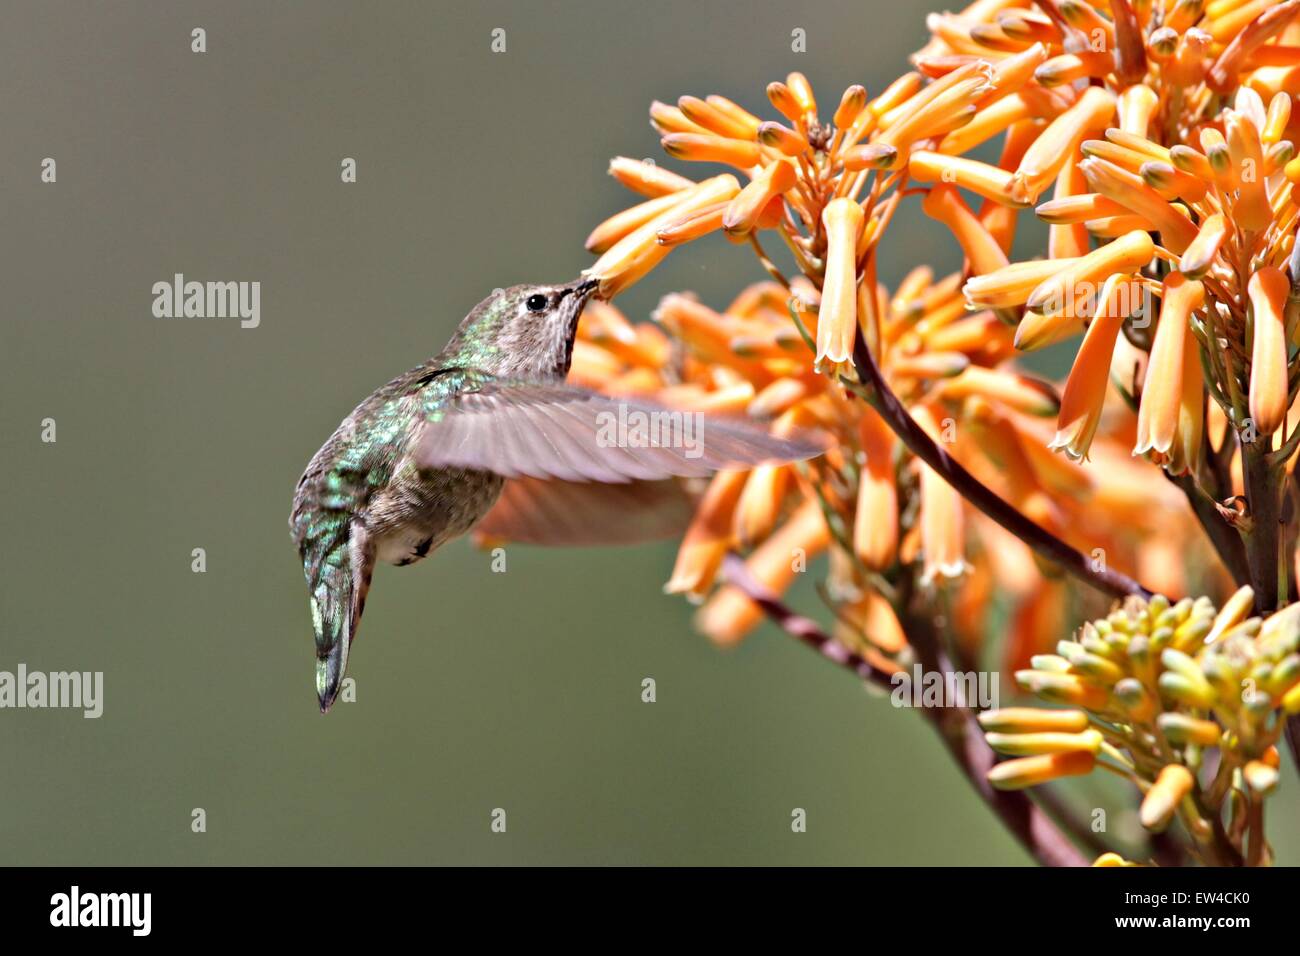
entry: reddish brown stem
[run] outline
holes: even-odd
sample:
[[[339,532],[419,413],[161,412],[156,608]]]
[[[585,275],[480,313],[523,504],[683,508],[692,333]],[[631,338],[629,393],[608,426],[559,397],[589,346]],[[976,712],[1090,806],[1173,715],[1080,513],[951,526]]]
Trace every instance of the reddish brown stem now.
[[[1050,817],[1021,791],[996,791],[985,777],[995,761],[994,754],[985,742],[973,714],[965,708],[923,708],[922,712],[935,726],[956,761],[976,791],[1039,863],[1052,866],[1086,866],[1087,860]],[[752,577],[742,559],[730,553],[724,562],[724,571],[730,583],[738,588],[791,636],[866,681],[890,691],[894,687],[891,676],[826,634],[815,622],[792,611],[775,595]]]
[[[1089,585],[1117,597],[1134,595],[1149,599],[1153,593],[1132,578],[1107,567],[1097,567],[1092,560],[1028,518],[982,483],[933,441],[913,418],[886,383],[870,351],[859,336],[854,349],[854,364],[870,402],[910,451],[939,474],[966,499],[1044,557]]]

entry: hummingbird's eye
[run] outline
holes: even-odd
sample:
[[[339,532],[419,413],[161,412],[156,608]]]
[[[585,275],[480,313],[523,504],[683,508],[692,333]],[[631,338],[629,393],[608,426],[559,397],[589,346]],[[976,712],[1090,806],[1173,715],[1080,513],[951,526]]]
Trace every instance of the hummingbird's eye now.
[[[539,313],[545,311],[548,303],[547,297],[542,294],[532,294],[527,298],[525,303],[526,307],[530,312]]]

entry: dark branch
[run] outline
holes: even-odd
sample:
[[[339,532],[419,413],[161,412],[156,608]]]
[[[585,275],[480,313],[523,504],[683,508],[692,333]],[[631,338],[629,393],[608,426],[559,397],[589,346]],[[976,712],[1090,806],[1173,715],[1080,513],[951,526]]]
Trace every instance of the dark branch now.
[[[1250,570],[1249,561],[1240,534],[1223,519],[1214,501],[1197,487],[1195,480],[1190,474],[1174,477],[1165,472],[1166,478],[1181,489],[1213,548],[1238,585],[1250,583]]]
[[[1085,866],[1088,862],[1051,818],[1022,791],[996,791],[985,777],[995,760],[993,752],[985,742],[972,713],[964,708],[922,708],[922,712],[939,731],[950,752],[977,792],[1033,856],[1042,864],[1054,866]],[[725,558],[724,571],[729,582],[753,601],[776,623],[801,642],[868,682],[887,689],[893,689],[892,677],[826,634],[815,622],[792,611],[775,595],[754,579],[740,557],[732,553]]]
[[[770,619],[790,635],[840,666],[852,671],[861,679],[887,691],[894,689],[890,674],[878,668],[824,632],[816,622],[793,611],[776,596],[752,577],[742,558],[732,552],[724,558],[724,572],[729,582],[743,592],[747,598],[759,606]]]
[[[909,450],[938,473],[965,498],[1044,557],[1093,587],[1117,597],[1133,595],[1150,598],[1152,593],[1130,577],[1112,569],[1095,569],[1090,559],[1028,518],[980,482],[959,463],[938,446],[911,416],[886,383],[870,351],[859,335],[854,348],[854,364],[869,400]]]

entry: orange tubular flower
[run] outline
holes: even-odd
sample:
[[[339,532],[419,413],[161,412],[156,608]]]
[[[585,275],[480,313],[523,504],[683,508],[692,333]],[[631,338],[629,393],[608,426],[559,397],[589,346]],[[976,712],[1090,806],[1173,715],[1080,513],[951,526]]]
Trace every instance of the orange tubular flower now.
[[[1077,260],[1035,288],[1026,301],[1027,308],[1049,316],[1086,309],[1091,303],[1101,283],[1111,275],[1132,271],[1148,263],[1154,254],[1154,245],[1147,232],[1133,231]]]
[[[601,296],[612,297],[646,274],[671,250],[657,241],[658,230],[718,201],[730,199],[740,191],[734,176],[722,175],[705,181],[694,187],[676,194],[677,201],[620,238],[587,270],[587,274],[601,281]]]
[[[849,362],[857,329],[856,252],[863,225],[863,212],[858,203],[846,198],[831,200],[822,216],[827,238],[827,263],[818,322],[816,361],[838,367]]]
[[[758,129],[758,141],[763,145],[775,149],[784,155],[792,157],[796,157],[807,151],[811,146],[804,135],[779,123],[769,121],[761,123]]]
[[[1228,235],[1227,219],[1220,213],[1215,213],[1206,218],[1197,234],[1196,238],[1186,248],[1179,263],[1179,271],[1190,278],[1199,279],[1208,272]]]
[[[1249,409],[1258,433],[1262,436],[1271,436],[1284,422],[1289,402],[1285,308],[1291,282],[1279,268],[1267,267],[1251,275],[1248,286],[1253,328],[1253,342],[1249,388]]]
[[[909,172],[917,181],[951,183],[1004,205],[1023,205],[1013,201],[1010,196],[1012,174],[996,167],[965,158],[917,149],[909,158]]]
[[[1001,247],[962,199],[956,187],[944,184],[932,188],[922,204],[923,211],[948,227],[962,247],[970,264],[971,272],[977,275],[993,272],[1008,265],[1007,258]]]
[[[739,141],[712,134],[682,133],[670,133],[663,138],[662,145],[667,154],[683,160],[699,162],[714,162],[733,166],[743,170],[748,169],[758,164],[761,154],[758,144]]]
[[[1191,792],[1194,782],[1191,772],[1184,766],[1177,764],[1169,764],[1162,769],[1156,782],[1148,791],[1143,800],[1140,811],[1140,819],[1144,827],[1155,830],[1163,829],[1175,813],[1180,803]]]
[[[1273,218],[1263,180],[1263,157],[1259,131],[1253,122],[1234,110],[1229,110],[1223,115],[1230,157],[1237,174],[1238,195],[1233,208],[1233,215],[1239,227],[1247,231],[1257,231],[1264,228]]]
[[[1027,376],[1008,370],[995,370],[972,365],[941,386],[939,392],[945,399],[962,399],[974,396],[989,399],[1028,415],[1044,417],[1057,414],[1059,402],[1051,386]]]
[[[945,135],[939,145],[938,152],[952,156],[967,152],[1006,130],[1015,123],[1031,118],[1034,114],[1034,106],[1029,100],[1017,94],[1013,94],[980,109],[969,122]]]
[[[1187,436],[1180,434],[1180,419],[1183,402],[1183,376],[1186,369],[1185,348],[1189,340],[1188,325],[1190,314],[1204,304],[1204,291],[1201,283],[1174,272],[1164,282],[1160,315],[1138,417],[1135,455],[1148,455],[1158,463],[1166,464],[1174,475],[1183,472],[1194,462],[1197,449],[1188,447],[1182,442],[1175,448],[1176,439]]]
[[[880,126],[884,130],[879,142],[895,148],[900,158],[913,143],[946,133],[967,123],[976,111],[976,103],[992,90],[991,73],[984,64],[976,62],[952,72],[880,117]]]
[[[727,206],[722,219],[723,228],[730,234],[743,235],[753,230],[761,214],[772,200],[794,187],[797,178],[794,168],[789,162],[780,161],[769,164]]]
[[[899,531],[898,524],[898,496],[895,478],[894,452],[897,442],[889,428],[874,410],[865,409],[859,423],[859,436],[863,457],[861,467],[854,523],[854,551],[867,567],[880,571],[892,566],[897,553]]]
[[[748,570],[758,582],[777,593],[783,592],[801,569],[827,547],[830,540],[825,521],[816,501],[807,501],[773,534],[747,560]],[[735,643],[757,624],[763,612],[740,591],[728,585],[714,595],[697,613],[696,623],[700,631],[722,645]]]
[[[1142,285],[1127,276],[1113,275],[1106,280],[1098,299],[1097,313],[1089,327],[1071,370],[1062,399],[1056,434],[1049,447],[1077,460],[1085,459],[1100,421],[1114,345],[1123,321],[1137,308],[1143,293]]]
[[[1058,196],[1036,207],[1035,212],[1038,217],[1048,223],[1054,225],[1083,223],[1089,220],[1126,214],[1129,210],[1114,201],[1095,193],[1082,192]]]
[[[671,247],[692,241],[724,227],[724,218],[731,205],[731,201],[723,201],[703,206],[681,218],[659,228],[656,232],[656,240],[660,246]],[[761,218],[762,209],[758,214]]]
[[[749,548],[766,539],[778,521],[780,508],[790,476],[790,468],[785,465],[764,464],[755,468],[750,474],[737,506],[734,524],[735,537],[740,546]]]
[[[725,138],[744,140],[754,135],[759,124],[758,119],[730,101],[720,97],[710,97],[707,101],[691,96],[681,96],[678,101],[678,107],[686,118],[702,128]]]
[[[649,221],[678,206],[683,198],[680,191],[674,190],[630,208],[607,219],[593,230],[586,240],[585,247],[592,252],[603,253],[609,249],[612,245]],[[692,182],[688,188],[696,185]]]
[[[1138,84],[1125,90],[1120,94],[1117,105],[1121,129],[1125,132],[1145,139],[1152,119],[1160,105],[1159,95],[1150,87],[1144,84]]]
[[[696,183],[651,163],[617,157],[609,172],[636,197],[588,237],[605,298],[626,289],[675,249],[722,232],[765,277],[723,305],[682,292],[664,294],[649,323],[629,323],[609,302],[592,302],[576,331],[572,379],[607,394],[641,394],[673,407],[752,417],[779,435],[809,430],[827,438],[827,453],[806,463],[773,462],[675,486],[693,510],[666,589],[703,603],[695,623],[718,643],[734,644],[763,620],[764,611],[718,572],[733,551],[758,582],[779,597],[822,551],[829,657],[859,655],[885,674],[909,670],[918,656],[904,628],[942,606],[955,647],[967,661],[999,659],[1014,669],[1018,686],[1070,711],[1009,711],[988,718],[989,743],[1008,757],[988,774],[995,787],[1016,788],[1123,763],[1143,784],[1142,823],[1155,830],[1180,819],[1192,838],[1176,842],[1211,863],[1268,862],[1272,850],[1257,829],[1261,799],[1274,788],[1281,714],[1300,711],[1291,606],[1263,623],[1250,618],[1254,591],[1213,610],[1244,579],[1272,602],[1300,566],[1282,493],[1300,456],[1299,356],[1299,252],[1300,0],[1052,0],[975,0],[959,12],[929,17],[930,40],[906,73],[873,97],[856,83],[821,102],[799,72],[768,85],[764,117],[720,96],[690,95],[651,106],[651,122],[670,158],[727,164],[736,172]],[[888,230],[917,207],[966,260],[952,275],[919,264],[896,282]],[[1104,591],[1124,590],[1126,574],[1172,596],[1112,603],[1060,572],[1056,544],[996,522],[990,494],[1078,553],[1061,564]],[[1054,343],[1073,351],[1069,376],[1058,386],[1022,373],[1018,353]],[[929,467],[913,424],[964,470]],[[1195,773],[1208,748],[1237,776]],[[1200,832],[1214,816],[1240,859]],[[1046,241],[1023,224],[1031,215],[1047,225]],[[1267,698],[1243,701],[1243,679]]]
[[[669,593],[685,593],[698,599],[707,593],[732,541],[732,517],[746,481],[747,473],[743,471],[723,471],[713,478],[681,545],[670,579],[663,589]]]
[[[982,276],[974,276],[964,284],[963,291],[969,304],[974,307],[1001,308],[1024,304],[1032,293],[1044,282],[1061,272],[1063,268],[1075,265],[1079,260],[1059,260],[1035,260],[1010,264],[1002,269]]]
[[[1092,188],[1146,219],[1160,231],[1162,243],[1176,254],[1181,254],[1197,233],[1192,222],[1176,210],[1137,174],[1129,172],[1107,161],[1093,158],[1085,160],[1080,167]]]
[[[1050,124],[1026,154],[1012,178],[1009,191],[1012,200],[1026,204],[1034,203],[1043,190],[1055,179],[1061,167],[1072,154],[1077,146],[1091,131],[1105,126],[1114,114],[1116,102],[1113,94],[1101,87],[1089,87],[1075,104]]]
[[[1086,220],[1082,222],[1052,224],[1049,228],[1048,254],[1051,259],[1069,259],[1082,257],[1088,253],[1091,245]],[[1054,202],[1067,201],[1071,197],[1087,193],[1086,180],[1076,163],[1072,161],[1065,164],[1058,175],[1054,195]]]
[[[960,495],[946,480],[927,465],[918,463],[920,478],[921,523],[920,530],[924,566],[921,578],[922,584],[937,584],[940,579],[947,580],[962,576],[970,568],[965,559],[964,526]],[[917,406],[914,410],[914,418],[934,439],[941,440],[940,430],[941,424],[928,406]]]
[[[999,763],[989,772],[988,777],[993,786],[1003,790],[1022,789],[1067,776],[1085,775],[1095,769],[1096,755],[1089,751],[1077,750],[1068,752],[1016,758]]]
[[[610,162],[609,173],[628,189],[652,198],[678,192],[696,185],[691,180],[651,163],[626,157],[615,157]]]

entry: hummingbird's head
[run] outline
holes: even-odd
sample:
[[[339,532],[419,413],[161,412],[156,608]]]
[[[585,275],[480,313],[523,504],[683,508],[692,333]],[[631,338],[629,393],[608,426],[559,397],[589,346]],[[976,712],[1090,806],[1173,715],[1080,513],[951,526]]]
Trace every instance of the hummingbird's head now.
[[[580,278],[564,285],[520,285],[498,290],[473,309],[463,322],[444,353],[453,353],[459,361],[499,376],[543,381],[567,377],[578,321],[587,302],[596,291],[599,283],[596,279]]]

